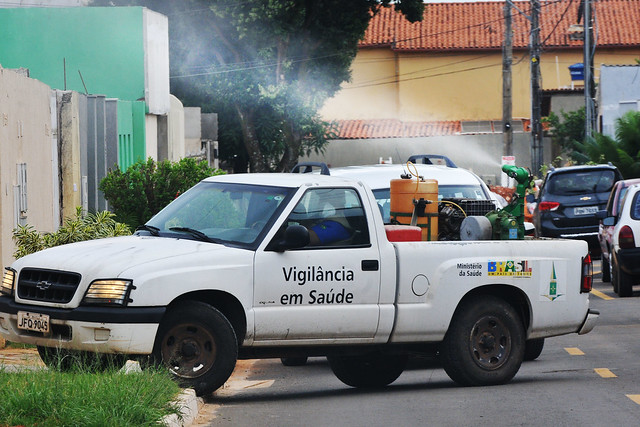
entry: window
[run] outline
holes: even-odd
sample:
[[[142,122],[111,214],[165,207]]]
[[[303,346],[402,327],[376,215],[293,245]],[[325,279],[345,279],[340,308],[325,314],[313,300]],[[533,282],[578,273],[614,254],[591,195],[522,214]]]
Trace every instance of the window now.
[[[297,224],[305,226],[309,231],[312,246],[348,246],[370,244],[369,236],[366,219],[360,198],[355,190],[347,188],[326,188],[322,189],[310,189],[303,196],[287,219],[285,226]]]

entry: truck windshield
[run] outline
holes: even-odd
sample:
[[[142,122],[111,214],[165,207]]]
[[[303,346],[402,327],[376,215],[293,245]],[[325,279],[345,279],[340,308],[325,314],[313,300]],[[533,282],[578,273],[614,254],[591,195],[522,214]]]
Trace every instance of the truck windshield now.
[[[266,186],[210,182],[201,182],[181,195],[151,219],[140,229],[145,230],[151,229],[156,231],[153,235],[184,238],[205,241],[237,244],[241,246],[249,246],[255,243],[275,217],[284,201],[294,189]]]

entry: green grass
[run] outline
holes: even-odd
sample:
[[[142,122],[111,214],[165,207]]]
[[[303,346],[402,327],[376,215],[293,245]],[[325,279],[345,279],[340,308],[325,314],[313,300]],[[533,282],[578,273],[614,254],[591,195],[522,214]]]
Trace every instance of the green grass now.
[[[31,348],[35,348],[36,346],[31,344],[19,343],[7,341],[6,344],[6,348],[13,348],[22,349]]]
[[[97,374],[78,372],[69,372],[65,373],[48,370],[25,370],[17,372],[8,372],[0,369],[0,426],[135,426],[157,426],[164,416],[171,414],[179,414],[179,407],[173,403],[180,390],[167,371],[151,369],[135,373],[128,373],[112,370]]]

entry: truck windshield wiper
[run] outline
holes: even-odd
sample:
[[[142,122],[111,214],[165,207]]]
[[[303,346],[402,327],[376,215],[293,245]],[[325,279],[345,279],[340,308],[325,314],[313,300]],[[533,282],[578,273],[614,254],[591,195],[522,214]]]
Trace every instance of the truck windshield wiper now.
[[[135,231],[144,230],[144,231],[148,231],[151,235],[155,236],[159,236],[159,228],[149,225],[145,224],[137,227]]]
[[[174,231],[181,232],[185,232],[190,234],[200,240],[203,241],[215,243],[218,243],[218,241],[212,238],[211,238],[204,233],[196,229],[191,228],[187,227],[170,227],[169,230]]]

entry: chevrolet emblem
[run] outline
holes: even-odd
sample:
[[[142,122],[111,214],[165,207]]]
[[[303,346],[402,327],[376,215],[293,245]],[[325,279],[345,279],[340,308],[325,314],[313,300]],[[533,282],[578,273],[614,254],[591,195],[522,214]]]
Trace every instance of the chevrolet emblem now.
[[[47,281],[39,281],[36,285],[37,288],[43,291],[45,291],[52,286],[52,283]]]
[[[580,200],[584,201],[589,200],[591,200],[591,197],[589,196],[583,196],[585,197],[581,197]]]

